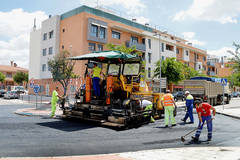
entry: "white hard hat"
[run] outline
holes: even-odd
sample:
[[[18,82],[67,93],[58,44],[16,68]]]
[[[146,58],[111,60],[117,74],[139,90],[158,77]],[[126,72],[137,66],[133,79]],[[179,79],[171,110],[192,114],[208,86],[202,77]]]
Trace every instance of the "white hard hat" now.
[[[185,91],[185,94],[190,94],[190,92],[189,91]]]

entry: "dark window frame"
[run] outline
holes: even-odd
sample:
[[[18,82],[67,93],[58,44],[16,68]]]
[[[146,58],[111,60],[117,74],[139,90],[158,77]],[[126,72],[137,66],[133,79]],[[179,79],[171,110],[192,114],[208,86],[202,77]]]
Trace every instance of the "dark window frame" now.
[[[99,38],[104,39],[106,38],[106,28],[102,27],[99,27]]]
[[[88,46],[88,50],[91,51],[96,51],[96,44],[91,42],[89,42]],[[92,48],[93,46],[93,50]]]
[[[92,24],[91,23],[90,35],[94,37],[98,37],[98,30],[99,26]]]
[[[121,38],[121,33],[116,31],[112,31],[112,38],[119,39]]]

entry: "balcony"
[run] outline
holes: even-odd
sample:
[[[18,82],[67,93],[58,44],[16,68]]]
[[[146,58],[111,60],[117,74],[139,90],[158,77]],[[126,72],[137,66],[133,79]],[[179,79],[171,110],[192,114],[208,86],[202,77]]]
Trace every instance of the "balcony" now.
[[[207,72],[209,76],[216,76],[216,73],[213,71],[209,71]]]
[[[210,66],[215,67],[215,63],[213,62],[207,62],[207,65]]]
[[[146,51],[146,45],[144,44],[137,43],[130,41],[126,41],[126,47],[129,47],[136,46],[136,50],[142,51]]]

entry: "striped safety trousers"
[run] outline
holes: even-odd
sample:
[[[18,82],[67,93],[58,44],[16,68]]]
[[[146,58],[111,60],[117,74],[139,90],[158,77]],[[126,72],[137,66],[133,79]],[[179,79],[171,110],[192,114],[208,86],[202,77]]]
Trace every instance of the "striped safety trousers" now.
[[[200,123],[200,120],[199,123],[198,128],[195,135],[195,138],[199,138],[204,124],[206,120],[208,132],[208,139],[211,140],[212,136],[212,127],[213,125],[212,124],[211,115],[208,116],[201,116],[202,118],[203,123]]]

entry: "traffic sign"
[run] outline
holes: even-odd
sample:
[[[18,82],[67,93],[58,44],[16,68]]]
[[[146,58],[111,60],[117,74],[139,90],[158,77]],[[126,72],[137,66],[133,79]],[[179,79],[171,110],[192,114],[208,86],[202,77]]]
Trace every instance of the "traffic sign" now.
[[[32,78],[30,81],[30,88],[34,88],[34,80]]]
[[[34,93],[36,93],[37,94],[40,90],[40,86],[38,85],[34,85],[33,90],[34,88]]]
[[[227,84],[227,79],[223,78],[222,77],[221,82],[222,86],[226,86]]]

